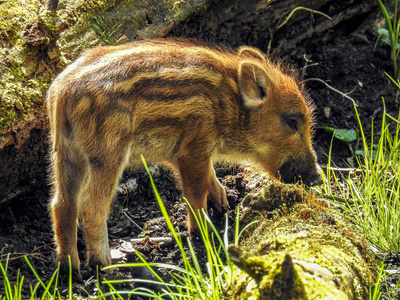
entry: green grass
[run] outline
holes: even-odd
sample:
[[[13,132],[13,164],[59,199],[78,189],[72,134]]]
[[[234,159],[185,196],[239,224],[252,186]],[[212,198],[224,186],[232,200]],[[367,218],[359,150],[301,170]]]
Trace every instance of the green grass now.
[[[0,295],[0,300],[14,300],[27,299],[26,294],[30,295],[29,299],[60,299],[62,298],[57,288],[58,286],[58,282],[59,268],[57,268],[49,280],[47,284],[44,283],[37,273],[35,269],[26,256],[25,261],[37,280],[37,284],[33,286],[29,286],[29,292],[23,291],[24,283],[24,276],[20,274],[19,269],[18,271],[15,282],[11,283],[8,276],[8,268],[9,254],[4,265],[0,262],[0,273],[4,280],[4,287],[5,295]],[[72,299],[72,274],[70,274],[69,281],[69,292],[68,299]]]
[[[355,152],[360,155],[357,160],[358,164],[358,171],[350,172],[346,175],[338,175],[332,171],[326,174],[325,179],[326,187],[325,191],[332,194],[331,183],[333,182],[342,201],[331,201],[339,207],[350,220],[354,223],[370,242],[377,251],[384,253],[394,253],[400,250],[400,180],[400,154],[399,150],[400,144],[400,124],[398,120],[387,114],[384,107],[378,143],[368,142],[362,127],[357,110],[356,111],[357,117],[360,123],[360,131],[363,150]],[[375,133],[372,123],[371,138]]]
[[[391,46],[391,58],[393,62],[394,68],[394,76],[397,81],[400,79],[400,16],[398,13],[398,4],[399,0],[395,0],[394,3],[393,16],[391,19],[387,9],[381,0],[377,0],[385,20],[387,26],[387,30],[385,29],[381,29],[377,32],[382,36],[383,41]],[[390,0],[386,2],[391,2]]]
[[[341,174],[331,170],[330,159],[327,168],[327,172],[323,174],[324,184],[323,192],[331,199],[331,203],[340,208],[344,215],[354,223],[369,241],[376,252],[385,253],[394,253],[400,250],[400,169],[400,139],[399,135],[400,127],[399,118],[394,118],[386,113],[385,104],[379,133],[379,139],[377,143],[367,141],[356,107],[355,109],[360,128],[361,140],[363,149],[355,152],[359,155],[357,159],[358,164],[357,171]],[[375,133],[372,123],[371,138]]]
[[[322,194],[322,198],[332,204],[335,210],[339,210],[345,217],[351,220],[368,240],[373,251],[382,259],[388,254],[400,251],[400,127],[400,114],[395,118],[387,113],[384,101],[382,120],[377,131],[372,121],[371,140],[367,140],[356,106],[354,107],[359,124],[360,142],[362,149],[356,151],[357,157],[357,167],[347,172],[336,171],[331,165],[331,144],[326,171],[322,174],[324,185],[315,190]],[[394,299],[395,290],[386,284],[383,274],[391,266],[383,266],[375,289],[370,290],[370,299],[381,299],[382,295],[380,291],[381,284],[386,286],[385,299]],[[392,79],[395,84],[400,88],[399,84]],[[400,285],[400,280],[396,285]]]

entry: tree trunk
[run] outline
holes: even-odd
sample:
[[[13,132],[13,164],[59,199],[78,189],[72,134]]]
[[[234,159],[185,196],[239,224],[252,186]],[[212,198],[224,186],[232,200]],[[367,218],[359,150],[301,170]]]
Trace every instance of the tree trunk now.
[[[242,242],[241,246],[229,246],[230,259],[241,269],[235,281],[226,293],[226,299],[261,299],[265,300],[294,299],[368,299],[368,287],[375,285],[378,271],[373,254],[359,232],[355,231],[346,219],[328,209],[323,202],[319,202],[310,194],[300,187],[278,183],[264,178],[260,175],[248,173],[252,178],[247,180],[258,182],[259,187],[251,191],[242,202],[242,210],[241,223],[248,224],[255,220],[259,221],[249,229],[251,234]]]
[[[332,0],[306,0],[300,1],[288,0],[214,1],[210,0],[162,1],[151,0],[147,1],[118,1],[110,0],[97,5],[91,0],[79,6],[73,2],[63,1],[57,8],[58,1],[51,0],[46,3],[47,11],[38,0],[36,6],[26,6],[24,11],[17,9],[8,2],[1,4],[0,31],[0,59],[5,63],[0,66],[0,166],[0,204],[12,199],[37,184],[46,182],[47,142],[47,122],[43,107],[43,103],[46,91],[53,78],[71,61],[75,59],[84,49],[95,45],[118,44],[141,38],[169,36],[180,36],[193,37],[226,44],[235,47],[242,44],[246,44],[258,47],[265,51],[275,52],[282,57],[287,55],[309,37],[324,36],[337,25],[368,14],[376,7],[375,0],[336,1]],[[22,27],[23,33],[19,33]]]

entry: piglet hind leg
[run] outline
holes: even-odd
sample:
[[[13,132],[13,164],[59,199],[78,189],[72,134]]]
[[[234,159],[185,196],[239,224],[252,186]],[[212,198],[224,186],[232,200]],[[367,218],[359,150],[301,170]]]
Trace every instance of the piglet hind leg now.
[[[77,280],[81,280],[80,267],[80,262],[77,249],[78,203],[81,189],[84,183],[87,172],[88,166],[83,159],[79,155],[77,151],[73,153],[64,148],[60,147],[56,153],[53,153],[54,171],[54,195],[50,203],[50,210],[55,238],[56,250],[56,263],[60,263],[60,272],[63,274],[68,274],[69,268],[72,267],[73,277]]]
[[[103,161],[98,158],[91,160],[96,162],[91,164],[89,175],[84,189],[82,193],[84,195],[80,204],[80,212],[81,222],[86,242],[87,263],[90,268],[94,270],[98,267],[103,267],[111,264],[107,227],[107,220],[113,198],[120,178],[123,171],[123,161],[124,163],[123,151],[118,153],[114,152],[115,155],[107,157],[107,161]]]
[[[216,205],[217,208],[221,208],[221,204],[225,206],[229,206],[228,204],[223,186],[218,182],[210,159],[208,158],[202,161],[195,160],[189,156],[184,156],[177,161],[182,183],[184,195],[187,199],[193,210],[196,214],[198,218],[203,218],[202,209],[207,214],[207,197],[209,196]],[[190,233],[194,233],[198,228],[196,220],[191,210],[188,207],[187,226]]]

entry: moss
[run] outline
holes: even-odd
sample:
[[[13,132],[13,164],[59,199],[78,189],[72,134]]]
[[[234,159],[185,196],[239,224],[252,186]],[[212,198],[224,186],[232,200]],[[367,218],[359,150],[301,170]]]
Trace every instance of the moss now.
[[[308,299],[306,293],[305,287],[294,264],[290,255],[283,255],[256,256],[240,250],[239,247],[231,246],[229,249],[230,256],[234,261],[245,273],[240,274],[242,278],[238,279],[238,283],[229,291],[227,297],[234,299],[263,299],[267,300],[271,299]],[[235,257],[234,250],[239,255]]]
[[[248,224],[253,220],[259,218],[271,218],[292,206],[294,203],[306,201],[310,197],[310,193],[298,184],[285,184],[268,179],[270,178],[264,174],[260,174],[250,169],[250,170],[245,177],[245,181],[253,182],[258,186],[250,186],[250,188],[257,188],[255,193],[253,192],[248,194],[244,199],[242,203],[242,209],[241,224]]]
[[[0,70],[0,133],[13,121],[17,119],[21,112],[25,109],[31,109],[31,102],[24,102],[25,96],[29,97],[32,90],[26,89],[22,82],[25,75],[25,69],[22,65],[24,61],[22,53],[24,49],[24,45],[22,37],[21,24],[25,24],[34,21],[30,11],[35,10],[35,1],[23,1],[23,3],[19,3],[15,1],[7,1],[0,4],[0,26],[1,30],[0,35],[1,46],[0,53],[0,59],[1,63]],[[34,97],[38,94],[34,92]]]
[[[252,231],[251,236],[242,242],[242,249],[229,254],[232,259],[242,270],[235,283],[227,293],[229,299],[332,299],[363,299],[368,295],[367,287],[373,285],[376,279],[378,271],[373,255],[369,249],[367,243],[357,231],[339,215],[326,208],[323,203],[316,201],[310,193],[297,185],[286,185],[267,179],[259,174],[249,173],[251,180],[258,179],[254,189],[248,194],[242,204],[243,215],[249,223],[255,218],[260,221]],[[283,271],[285,264],[290,265],[291,260],[293,264],[293,272]]]

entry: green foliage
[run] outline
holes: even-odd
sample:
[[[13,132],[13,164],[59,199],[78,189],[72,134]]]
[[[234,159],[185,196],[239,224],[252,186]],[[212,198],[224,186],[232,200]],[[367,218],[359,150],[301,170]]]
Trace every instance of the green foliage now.
[[[391,46],[391,58],[393,62],[394,68],[394,78],[398,81],[400,77],[400,16],[398,13],[398,4],[399,0],[394,0],[394,5],[393,18],[391,19],[387,9],[381,0],[377,0],[384,17],[387,26],[387,30],[385,29],[380,29],[378,32],[381,36],[384,42]]]
[[[58,282],[59,269],[57,268],[50,279],[46,285],[39,276],[27,257],[25,257],[25,261],[35,276],[38,282],[34,286],[30,285],[30,290],[27,292],[23,290],[24,276],[20,274],[19,269],[16,279],[15,283],[11,283],[8,277],[7,272],[8,268],[9,254],[4,267],[0,261],[0,273],[4,280],[4,284],[5,296],[0,295],[0,300],[15,300],[26,299],[26,294],[30,295],[29,299],[60,299],[62,298],[57,288]],[[72,281],[70,275],[69,282],[69,298],[67,299],[72,299]],[[40,286],[41,290],[39,291]]]
[[[326,127],[317,127],[320,129],[324,129],[333,133],[335,138],[339,139],[345,142],[349,142],[356,141],[358,138],[358,132],[354,129],[338,129],[331,127]]]
[[[362,149],[355,152],[358,156],[358,168],[346,173],[340,173],[331,168],[331,158],[332,144],[330,148],[328,164],[326,170],[322,175],[325,184],[322,188],[325,198],[336,207],[340,209],[344,216],[352,221],[369,241],[373,250],[383,255],[400,251],[400,146],[400,111],[397,119],[386,113],[385,103],[383,103],[384,109],[378,142],[374,144],[373,139],[375,133],[373,123],[371,131],[371,141],[367,142],[356,107],[354,106],[359,124],[362,144]],[[370,299],[379,299],[383,297],[381,286],[385,284],[386,288],[384,295],[385,299],[395,299],[395,289],[383,280],[384,266],[382,266],[378,280],[374,288],[370,290]],[[400,84],[392,78],[390,79],[400,88]],[[396,287],[400,285],[398,280]]]
[[[359,167],[356,171],[338,175],[328,167],[324,175],[325,191],[332,200],[331,202],[342,210],[344,215],[354,222],[376,250],[385,253],[391,253],[400,251],[400,168],[400,139],[399,135],[400,129],[400,122],[396,119],[387,114],[385,106],[382,120],[379,140],[377,144],[367,142],[356,107],[355,109],[359,123],[363,149],[363,156],[358,158]],[[374,127],[372,126],[371,136],[374,137]],[[330,183],[334,183],[335,190],[334,192]],[[395,123],[390,126],[388,119]],[[335,197],[338,193],[340,197]]]
[[[381,38],[383,42],[390,46],[392,46],[392,42],[390,38],[390,34],[388,30],[384,28],[380,28],[378,31],[378,33]],[[399,49],[400,47],[400,42],[397,42],[396,49]]]
[[[20,276],[19,270],[18,272],[15,284],[11,284],[7,275],[8,265],[9,256],[8,254],[6,262],[4,267],[0,261],[0,266],[1,274],[3,275],[4,279],[4,284],[5,296],[1,295],[0,296],[0,300],[5,299],[9,300],[13,300],[22,299],[21,294],[22,287],[24,279],[24,276]]]
[[[373,289],[370,286],[369,293],[369,300],[378,300],[381,298],[382,294],[380,291],[380,289],[382,281],[382,277],[384,269],[384,266],[381,266],[380,272],[375,286]]]
[[[400,285],[400,279],[397,279],[397,281],[395,285],[393,284],[389,284],[386,279],[385,274],[387,270],[387,266],[385,266],[382,262],[378,262],[378,266],[380,266],[380,272],[375,285],[372,290],[370,286],[369,293],[369,300],[390,299],[398,299],[398,296],[397,291]],[[383,286],[386,288],[382,289],[382,287]]]

